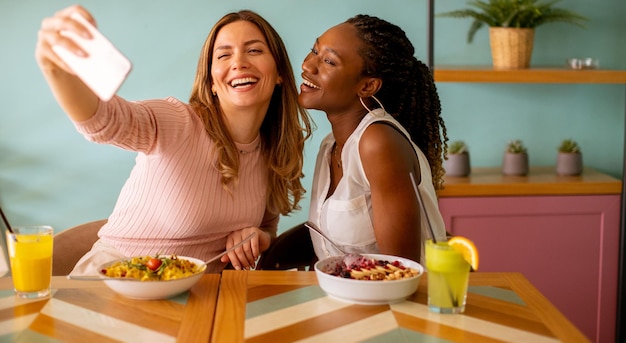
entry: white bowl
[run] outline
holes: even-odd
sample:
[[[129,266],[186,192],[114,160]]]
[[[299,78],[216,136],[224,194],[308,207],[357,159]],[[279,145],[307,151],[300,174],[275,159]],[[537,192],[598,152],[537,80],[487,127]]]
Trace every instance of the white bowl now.
[[[101,277],[106,285],[116,292],[128,298],[143,300],[156,300],[169,298],[189,290],[194,284],[198,282],[203,275],[206,269],[206,264],[201,260],[195,258],[182,256],[177,256],[177,258],[187,260],[196,264],[197,268],[197,272],[192,275],[180,279],[168,280],[162,280],[144,281],[128,278],[129,279],[107,277],[102,272],[102,270],[117,262],[131,259],[127,258],[119,260],[112,261],[102,265],[99,269]]]
[[[405,279],[384,281],[358,280],[334,276],[328,273],[333,271],[338,263],[342,262],[344,256],[334,256],[318,261],[314,267],[320,287],[326,292],[328,296],[345,302],[370,305],[388,304],[402,301],[417,291],[420,277],[424,274],[424,269],[419,263],[405,258],[390,255],[374,254],[361,254],[364,256],[378,260],[385,260],[390,262],[397,261],[401,262],[405,267],[413,268],[419,272],[417,276]]]

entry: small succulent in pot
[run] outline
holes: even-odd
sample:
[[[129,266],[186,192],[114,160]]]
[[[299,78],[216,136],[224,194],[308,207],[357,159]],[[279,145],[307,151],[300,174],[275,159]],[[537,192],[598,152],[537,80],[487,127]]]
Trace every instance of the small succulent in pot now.
[[[527,149],[521,140],[512,140],[507,144],[503,158],[502,169],[502,174],[507,175],[524,176],[528,174],[529,168]]]
[[[561,143],[558,148],[558,151],[562,153],[580,153],[580,148],[577,142],[571,139],[564,139]]]
[[[582,174],[583,169],[582,152],[577,142],[571,139],[566,139],[561,142],[558,148],[556,167],[556,172],[558,175],[571,176],[576,176]]]
[[[467,146],[464,141],[458,140],[450,143],[447,149],[448,153],[444,162],[444,168],[447,176],[453,176],[464,177],[469,175],[471,170],[470,163],[469,151]]]
[[[460,140],[456,140],[456,141],[451,142],[449,146],[448,147],[448,153],[451,154],[459,154],[466,153],[468,152],[468,148],[465,142]]]
[[[527,153],[527,149],[521,140],[513,140],[508,143],[506,148],[506,152],[511,153],[518,154],[523,153]]]

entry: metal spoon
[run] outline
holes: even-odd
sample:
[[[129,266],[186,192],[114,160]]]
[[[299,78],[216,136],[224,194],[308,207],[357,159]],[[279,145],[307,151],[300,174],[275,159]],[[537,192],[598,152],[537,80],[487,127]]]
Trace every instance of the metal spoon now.
[[[349,254],[346,252],[332,241],[328,236],[319,229],[316,225],[311,222],[307,221],[304,225],[315,232],[319,235],[337,250],[344,254]]]
[[[328,236],[314,224],[310,222],[307,222],[303,225],[314,231],[323,238],[331,245],[340,252],[346,256],[343,257],[343,261],[346,266],[349,266],[353,264],[361,258],[361,254],[348,253],[335,244]]]
[[[99,276],[89,275],[67,275],[68,279],[76,280],[89,281],[98,281],[106,279],[108,280],[112,279],[117,280],[130,281],[137,280],[132,278],[115,278]],[[204,262],[205,266],[213,262],[232,251],[238,248],[253,238],[257,234],[254,232],[248,236],[240,242],[236,244],[232,247]]]
[[[333,246],[333,247],[344,255],[343,259],[343,263],[347,266],[351,266],[357,261],[362,258],[362,255],[355,253],[350,253],[346,252],[341,248],[337,245],[328,237],[314,224],[310,222],[306,222],[304,225],[318,234],[322,237]]]

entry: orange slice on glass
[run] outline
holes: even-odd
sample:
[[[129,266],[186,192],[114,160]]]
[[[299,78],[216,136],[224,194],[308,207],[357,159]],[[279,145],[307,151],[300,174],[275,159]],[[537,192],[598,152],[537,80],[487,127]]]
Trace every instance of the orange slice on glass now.
[[[467,238],[460,236],[454,236],[448,240],[448,244],[461,253],[474,271],[478,270],[479,260],[479,256],[478,251],[475,245],[472,241]]]

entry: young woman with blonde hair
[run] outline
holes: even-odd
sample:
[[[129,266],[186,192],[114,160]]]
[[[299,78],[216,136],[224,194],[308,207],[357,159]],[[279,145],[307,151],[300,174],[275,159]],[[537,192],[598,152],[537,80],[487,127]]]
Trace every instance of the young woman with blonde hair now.
[[[93,274],[98,265],[116,258],[160,254],[183,255],[205,260],[236,244],[252,233],[257,233],[252,240],[208,267],[208,272],[220,272],[229,261],[237,269],[253,267],[259,254],[268,248],[277,231],[278,216],[297,210],[305,190],[301,185],[304,142],[312,132],[308,115],[297,101],[297,88],[287,53],[281,38],[268,22],[256,13],[247,10],[226,14],[211,30],[203,46],[189,104],[173,98],[131,101],[115,96],[109,101],[101,101],[54,52],[52,45],[65,47],[79,56],[85,54],[73,40],[59,33],[65,30],[88,36],[88,30],[69,16],[76,11],[95,25],[94,17],[81,6],[71,6],[42,21],[36,48],[36,57],[41,70],[58,102],[80,132],[89,140],[137,152],[136,163],[107,222],[99,232],[99,240],[74,268],[73,274]]]

